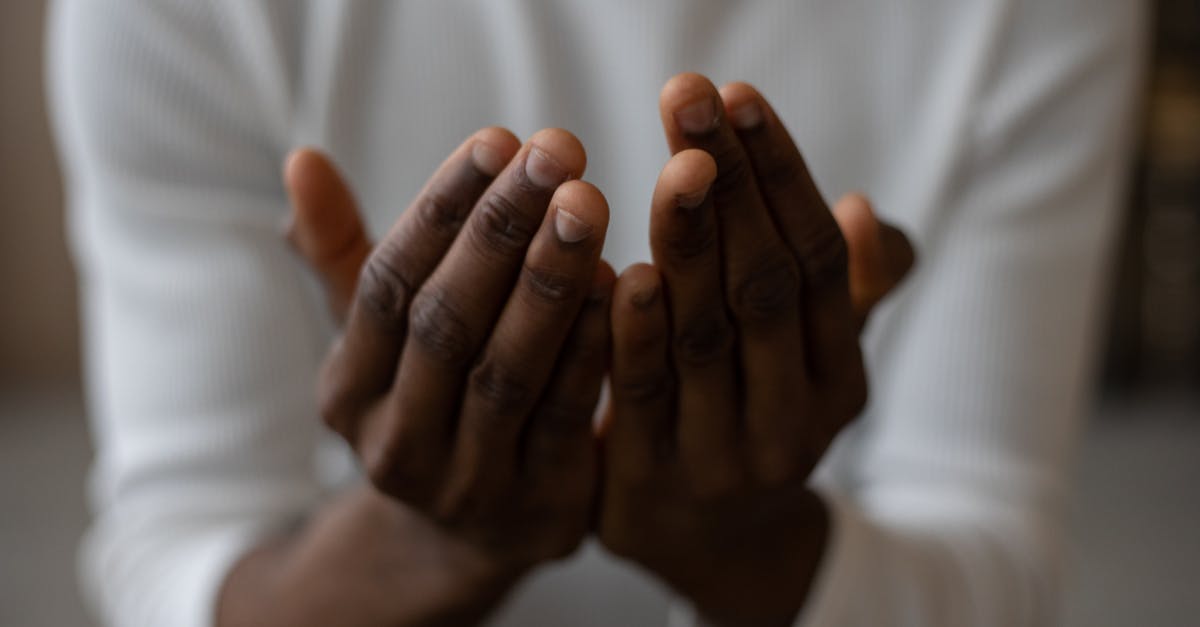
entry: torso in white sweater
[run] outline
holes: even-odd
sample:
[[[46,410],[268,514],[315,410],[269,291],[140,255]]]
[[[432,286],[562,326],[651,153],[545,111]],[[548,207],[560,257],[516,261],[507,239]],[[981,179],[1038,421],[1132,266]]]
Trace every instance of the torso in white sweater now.
[[[787,121],[828,198],[856,188],[870,193],[883,215],[906,228],[921,251],[918,272],[875,320],[867,340],[873,399],[867,415],[841,438],[814,480],[835,506],[835,534],[801,623],[816,625],[1012,625],[1053,621],[1058,520],[1066,462],[1080,409],[1138,68],[1140,11],[1128,0],[938,0],[892,3],[852,0],[671,1],[613,0],[412,2],[60,0],[54,10],[51,66],[57,125],[70,177],[73,232],[83,290],[97,458],[93,478],[96,519],[85,543],[84,582],[110,624],[199,627],[209,624],[220,578],[240,553],[266,534],[301,519],[324,493],[355,475],[346,451],[318,425],[311,383],[332,331],[313,282],[278,234],[286,203],[279,180],[280,159],[293,146],[312,143],[331,152],[352,181],[374,232],[383,232],[450,149],[479,126],[504,124],[523,137],[544,126],[566,127],[582,138],[590,157],[586,176],[607,194],[613,213],[606,255],[618,268],[647,257],[648,202],[655,176],[667,156],[655,108],[658,89],[669,76],[685,69],[759,85]],[[651,580],[589,548],[580,558],[537,574],[494,619],[497,625],[652,625],[666,622],[667,597]]]

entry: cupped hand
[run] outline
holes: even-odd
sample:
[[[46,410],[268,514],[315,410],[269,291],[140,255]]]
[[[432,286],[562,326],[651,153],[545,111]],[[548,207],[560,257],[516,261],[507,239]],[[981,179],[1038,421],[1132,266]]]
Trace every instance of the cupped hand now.
[[[839,335],[818,337],[825,353],[850,362],[849,379],[862,375],[856,335],[873,307],[895,287],[913,263],[912,249],[901,232],[877,219],[864,196],[848,195],[829,213],[783,126],[754,91],[740,84],[727,88],[724,100],[700,77],[682,77],[663,90],[664,120],[675,156],[666,167],[655,192],[652,240],[657,266],[634,265],[621,278],[613,306],[613,401],[608,422],[604,491],[598,533],[610,548],[658,574],[710,615],[769,622],[794,614],[821,553],[826,524],[823,506],[802,484],[835,431],[856,412],[866,390],[851,388],[839,411],[825,411],[834,401],[817,399],[839,379],[807,337],[837,326]],[[352,311],[362,264],[371,250],[352,199],[326,160],[301,152],[288,170],[295,211],[289,238],[325,282],[333,311],[341,317]],[[706,132],[685,133],[675,121],[674,108],[698,94],[715,100]],[[422,247],[421,219],[403,217],[389,237],[396,246]],[[755,371],[776,370],[763,381],[748,379],[741,323],[759,334]],[[755,420],[762,454],[749,439],[748,386],[755,385],[758,408],[774,395],[772,413]],[[736,105],[741,97],[760,105],[761,118],[740,114],[745,129],[733,132],[723,105]],[[491,141],[496,164],[516,150],[514,140]],[[445,203],[441,194],[436,201],[417,201],[406,217]],[[596,283],[601,293],[612,272],[601,261]],[[772,333],[784,330],[775,315],[788,319],[783,343],[773,346]],[[432,247],[444,254],[455,234],[451,231]],[[500,543],[513,530],[497,526],[490,536]],[[756,271],[729,275],[735,261]],[[747,223],[723,228],[748,210]],[[433,180],[442,179],[454,156]],[[787,436],[773,442],[771,432]]]
[[[706,78],[689,74],[673,78],[661,93],[662,118],[673,156],[661,174],[652,202],[651,237],[654,265],[635,265],[622,274],[614,291],[612,397],[605,441],[605,477],[598,534],[609,549],[653,572],[689,600],[712,622],[742,625],[789,624],[799,610],[821,556],[829,525],[824,504],[807,486],[808,476],[838,432],[863,409],[868,387],[857,337],[866,314],[899,280],[912,264],[912,251],[899,231],[879,224],[862,196],[848,196],[831,212],[817,190],[793,141],[765,100],[749,86],[735,83],[719,93]]]
[[[323,366],[318,388],[323,417],[355,449],[374,487],[424,517],[444,542],[458,546],[479,568],[514,577],[533,565],[571,552],[588,532],[597,481],[597,462],[591,421],[607,364],[610,297],[615,275],[600,257],[609,215],[604,197],[591,185],[578,181],[586,162],[579,140],[562,130],[541,130],[524,146],[506,130],[486,129],[469,138],[446,161],[378,245],[367,240],[353,195],[328,160],[313,150],[300,150],[290,157],[284,173],[294,209],[288,238],[324,279],[333,311],[344,319],[344,329]]]

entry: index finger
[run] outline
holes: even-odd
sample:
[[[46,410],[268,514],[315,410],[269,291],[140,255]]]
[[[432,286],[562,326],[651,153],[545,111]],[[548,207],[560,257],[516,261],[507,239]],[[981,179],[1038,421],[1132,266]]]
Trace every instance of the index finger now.
[[[681,74],[668,81],[660,96],[660,108],[667,139],[673,155],[690,148],[703,149],[715,159],[717,173],[711,191],[718,220],[726,299],[743,334],[758,336],[794,325],[798,311],[798,270],[790,253],[776,229],[753,174],[751,162],[725,115],[719,94],[709,80],[697,74]]]
[[[808,330],[810,375],[815,378],[834,378],[861,365],[857,342],[857,326],[849,294],[847,243],[833,215],[819,193],[803,158],[787,130],[764,98],[746,83],[733,83],[721,89],[724,106],[752,166],[756,180],[774,219],[803,271],[804,320]]]

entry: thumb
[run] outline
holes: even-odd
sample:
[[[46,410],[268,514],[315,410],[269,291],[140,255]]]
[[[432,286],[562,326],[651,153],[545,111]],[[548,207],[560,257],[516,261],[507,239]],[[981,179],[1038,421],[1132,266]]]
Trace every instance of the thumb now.
[[[313,149],[301,148],[289,154],[285,162],[283,175],[292,208],[285,237],[323,281],[332,313],[340,321],[344,319],[355,292],[359,272],[372,247],[361,218],[356,200],[342,177],[326,156]]]
[[[849,258],[850,294],[853,308],[861,329],[874,307],[896,288],[912,268],[915,258],[914,250],[905,234],[894,226],[880,221],[874,212],[869,199],[860,194],[852,193],[841,198],[834,206],[833,213],[847,243]]]

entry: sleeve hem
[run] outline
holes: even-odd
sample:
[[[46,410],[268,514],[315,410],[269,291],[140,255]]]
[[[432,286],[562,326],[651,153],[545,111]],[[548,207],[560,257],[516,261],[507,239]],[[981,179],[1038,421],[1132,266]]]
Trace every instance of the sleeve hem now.
[[[849,593],[861,584],[861,570],[869,552],[865,546],[870,534],[869,524],[848,497],[820,487],[814,487],[829,509],[830,521],[829,540],[817,574],[811,586],[805,603],[796,622],[796,627],[812,627],[839,624],[853,603]]]
[[[184,547],[177,545],[178,538],[168,538],[137,547],[109,542],[92,534],[84,544],[83,563],[84,585],[94,610],[116,625],[169,624],[179,627],[215,627],[220,592],[229,573],[239,559],[270,532],[265,525],[243,525],[198,535]],[[171,547],[169,556],[154,550],[154,545]],[[138,577],[138,583],[130,586],[129,578]],[[118,549],[123,555],[115,554]]]

